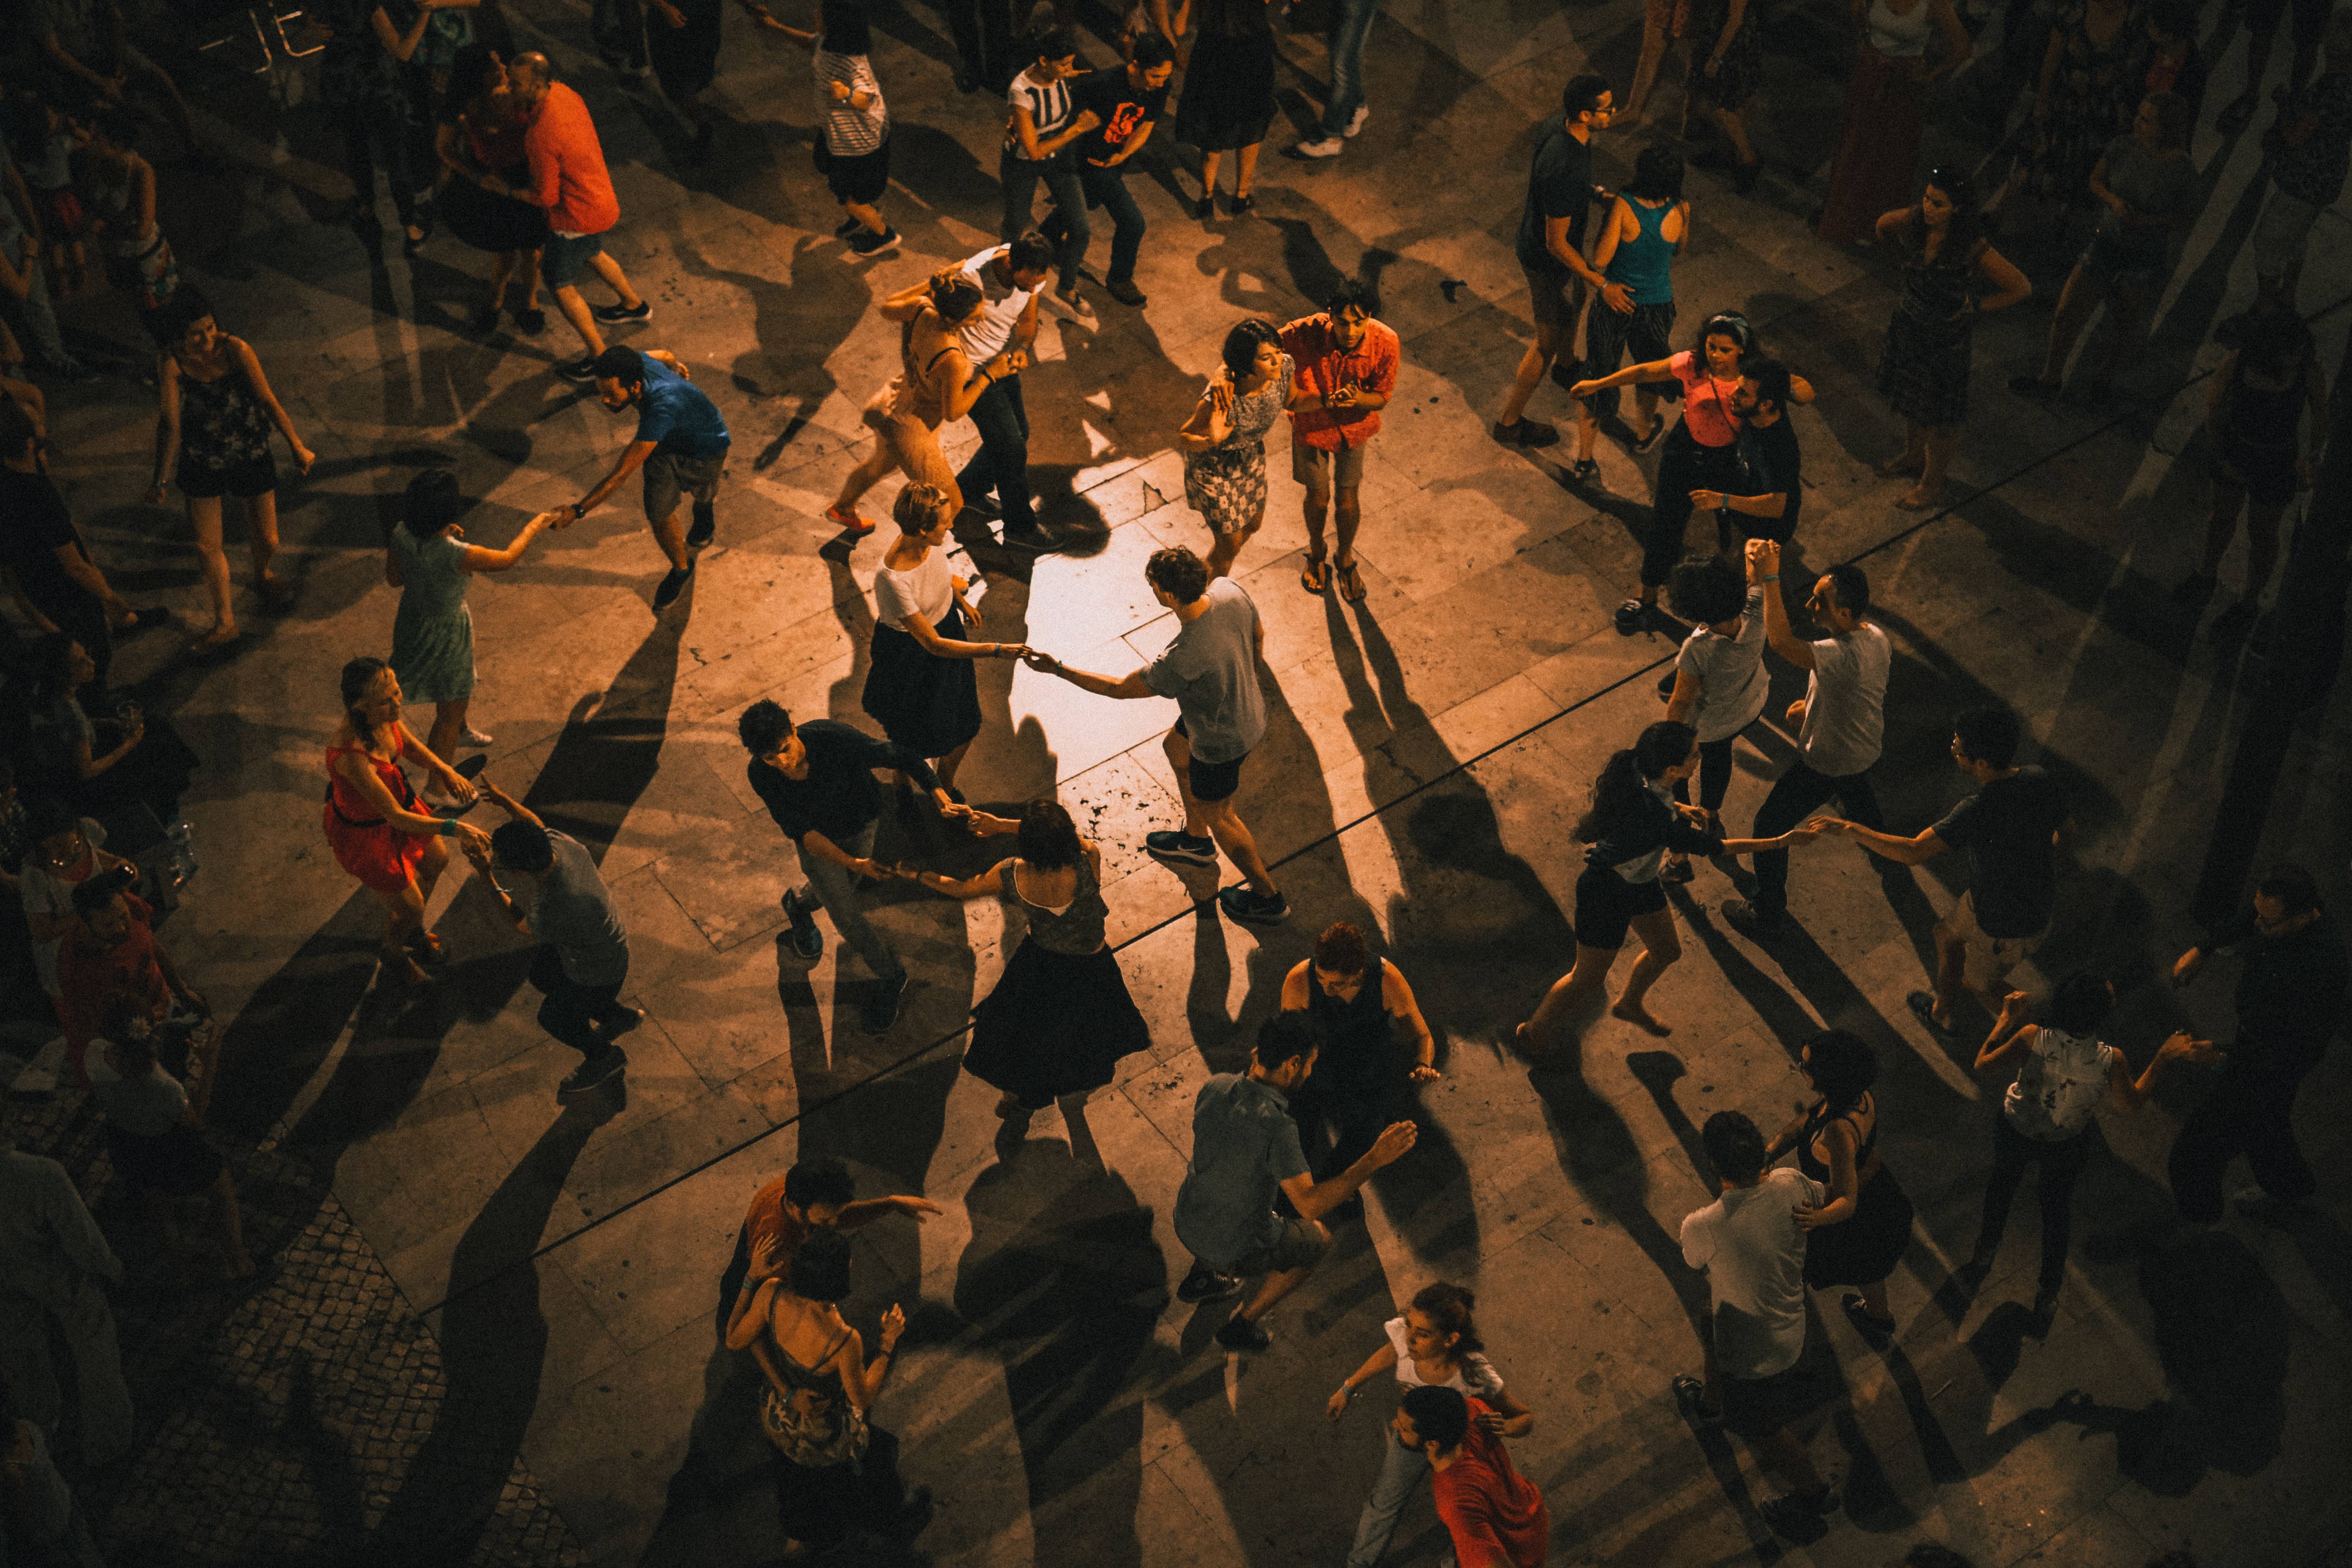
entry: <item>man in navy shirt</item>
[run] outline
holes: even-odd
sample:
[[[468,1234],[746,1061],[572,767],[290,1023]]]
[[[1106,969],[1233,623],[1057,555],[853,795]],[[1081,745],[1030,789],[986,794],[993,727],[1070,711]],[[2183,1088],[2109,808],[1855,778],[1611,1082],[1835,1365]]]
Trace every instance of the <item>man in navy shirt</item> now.
[[[1171,44],[1156,31],[1137,37],[1132,57],[1123,71],[1090,71],[1074,79],[1070,90],[1084,132],[1072,148],[1081,189],[1089,206],[1099,205],[1109,213],[1115,226],[1109,266],[1104,276],[1105,290],[1129,307],[1142,307],[1148,296],[1132,280],[1147,221],[1124,183],[1127,163],[1148,142],[1165,108],[1175,61]],[[1042,227],[1047,237],[1061,243],[1066,241],[1069,216],[1056,206]]]
[[[669,352],[614,345],[598,355],[593,365],[594,384],[606,408],[618,412],[634,405],[640,411],[637,433],[610,473],[553,525],[559,529],[576,522],[609,497],[632,471],[643,468],[645,513],[672,568],[654,594],[653,609],[664,612],[680,596],[694,568],[688,552],[708,545],[715,534],[715,496],[731,439],[724,420],[713,402],[691,383],[688,368]],[[681,532],[676,513],[682,495],[693,496],[693,526]]]

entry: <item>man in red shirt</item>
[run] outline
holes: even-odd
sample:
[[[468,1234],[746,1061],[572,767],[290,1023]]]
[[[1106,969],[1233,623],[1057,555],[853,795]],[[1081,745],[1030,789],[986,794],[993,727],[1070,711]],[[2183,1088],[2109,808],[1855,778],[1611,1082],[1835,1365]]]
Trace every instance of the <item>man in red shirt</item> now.
[[[602,248],[601,237],[618,222],[619,209],[596,132],[583,100],[572,88],[551,80],[551,66],[542,53],[529,52],[518,56],[508,68],[511,96],[523,117],[531,184],[517,189],[494,175],[484,182],[485,188],[547,209],[551,236],[541,253],[541,276],[565,318],[581,337],[585,352],[580,359],[557,364],[557,374],[581,384],[593,381],[594,360],[607,346],[596,325],[642,322],[650,317],[650,305],[634,290],[618,263]],[[614,290],[618,303],[589,309],[579,292],[577,279],[591,269]]]
[[[1294,321],[1280,329],[1281,347],[1295,364],[1295,386],[1288,405],[1293,428],[1293,476],[1305,489],[1303,510],[1309,544],[1301,586],[1318,595],[1327,585],[1324,541],[1325,514],[1336,499],[1337,544],[1333,563],[1343,600],[1358,604],[1367,596],[1353,550],[1360,521],[1360,500],[1365,446],[1380,430],[1380,413],[1394,390],[1400,360],[1400,342],[1394,331],[1371,317],[1372,297],[1367,285],[1345,279],[1331,289],[1324,312]]]
[[[1496,1429],[1501,1418],[1483,1402],[1445,1386],[1421,1385],[1408,1390],[1391,1426],[1397,1442],[1422,1450],[1433,1468],[1433,1502],[1450,1534],[1458,1568],[1542,1568],[1548,1558],[1550,1521],[1539,1489],[1517,1473]]]
[[[58,1012],[68,1043],[68,1056],[79,1073],[89,1042],[102,1032],[108,1005],[118,993],[134,997],[150,1016],[161,1020],[175,1002],[201,1017],[209,1011],[203,998],[182,981],[169,957],[152,933],[149,906],[126,891],[137,874],[127,867],[92,876],[76,887],[72,896],[78,921],[60,942]]]

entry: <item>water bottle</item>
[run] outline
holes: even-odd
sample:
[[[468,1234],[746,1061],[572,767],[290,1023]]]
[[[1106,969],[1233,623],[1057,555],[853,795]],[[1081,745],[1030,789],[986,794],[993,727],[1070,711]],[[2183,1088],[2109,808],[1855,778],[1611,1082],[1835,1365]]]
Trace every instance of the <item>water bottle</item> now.
[[[175,880],[183,884],[198,870],[198,862],[193,847],[192,829],[184,820],[174,818],[167,831],[167,839],[171,847],[171,864]]]

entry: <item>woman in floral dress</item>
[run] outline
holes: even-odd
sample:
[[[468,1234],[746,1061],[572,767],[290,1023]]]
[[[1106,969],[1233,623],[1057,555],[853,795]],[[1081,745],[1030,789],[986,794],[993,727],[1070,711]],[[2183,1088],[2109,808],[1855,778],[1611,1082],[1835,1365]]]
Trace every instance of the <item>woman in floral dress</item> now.
[[[1209,524],[1217,538],[1206,561],[1213,578],[1228,574],[1240,550],[1263,523],[1266,491],[1264,437],[1288,405],[1294,388],[1294,367],[1270,322],[1254,318],[1238,322],[1223,342],[1221,365],[1177,438],[1184,454],[1186,499]]]
[[[2145,91],[2146,26],[2135,0],[2074,0],[2057,20],[2043,61],[2032,112],[2038,144],[2026,173],[2026,189],[2063,214],[2088,205],[2088,178],[2110,142],[2130,132],[2132,117]]]

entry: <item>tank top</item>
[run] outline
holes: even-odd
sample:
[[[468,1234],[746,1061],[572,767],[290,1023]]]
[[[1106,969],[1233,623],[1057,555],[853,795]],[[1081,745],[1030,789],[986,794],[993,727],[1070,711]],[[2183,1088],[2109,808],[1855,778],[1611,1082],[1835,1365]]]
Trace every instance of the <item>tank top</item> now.
[[[268,458],[271,426],[244,372],[233,361],[226,373],[210,381],[198,380],[183,368],[179,377],[183,460],[201,468],[223,468]]]
[[[828,1398],[837,1406],[847,1405],[845,1389],[839,1373],[833,1366],[835,1358],[848,1337],[846,1330],[821,1353],[817,1368],[806,1367],[795,1360],[775,1339],[772,1318],[765,1330],[776,1350],[775,1360],[785,1382],[796,1393],[806,1393]]]
[[[1013,862],[1007,860],[999,870],[1002,891],[1007,900],[1018,905],[1026,914],[1029,938],[1047,952],[1080,957],[1099,951],[1104,944],[1108,911],[1089,858],[1082,854],[1077,863],[1076,887],[1070,902],[1058,911],[1035,903],[1019,893]]]
[[[1309,992],[1307,1011],[1320,1045],[1316,1075],[1328,1082],[1361,1089],[1376,1085],[1393,1038],[1383,1001],[1384,961],[1375,959],[1369,964],[1353,997],[1343,1002],[1324,988],[1310,961],[1307,975]]]
[[[1797,1143],[1798,1163],[1801,1173],[1825,1186],[1829,1184],[1830,1173],[1826,1164],[1813,1156],[1813,1144],[1831,1122],[1841,1120],[1852,1121],[1853,1111],[1834,1112],[1824,1103],[1808,1114]],[[1857,1173],[1865,1168],[1874,1149],[1877,1128],[1874,1114],[1868,1133],[1861,1137],[1853,1157]]]
[[[1882,56],[1897,58],[1924,57],[1930,34],[1930,0],[1918,0],[1909,14],[1898,16],[1888,8],[1885,0],[1873,0],[1865,19],[1870,47]]]
[[[1633,241],[1621,241],[1604,274],[1608,281],[1627,285],[1636,306],[1671,303],[1674,298],[1669,269],[1678,247],[1663,238],[1663,220],[1676,208],[1672,201],[1654,208],[1628,197],[1628,204],[1637,219],[1639,233]]]
[[[934,431],[945,420],[945,395],[932,388],[931,378],[936,366],[957,344],[944,345],[919,368],[915,357],[913,337],[919,316],[902,328],[901,349],[901,371],[893,386],[888,413],[891,417],[915,419]]]
[[[371,828],[385,826],[385,819],[375,815],[375,806],[354,790],[335,767],[336,759],[349,752],[365,756],[385,786],[404,809],[415,811],[416,798],[409,779],[395,759],[390,761],[376,757],[361,745],[330,747],[326,753],[330,787],[327,801],[336,818],[348,828]]]

